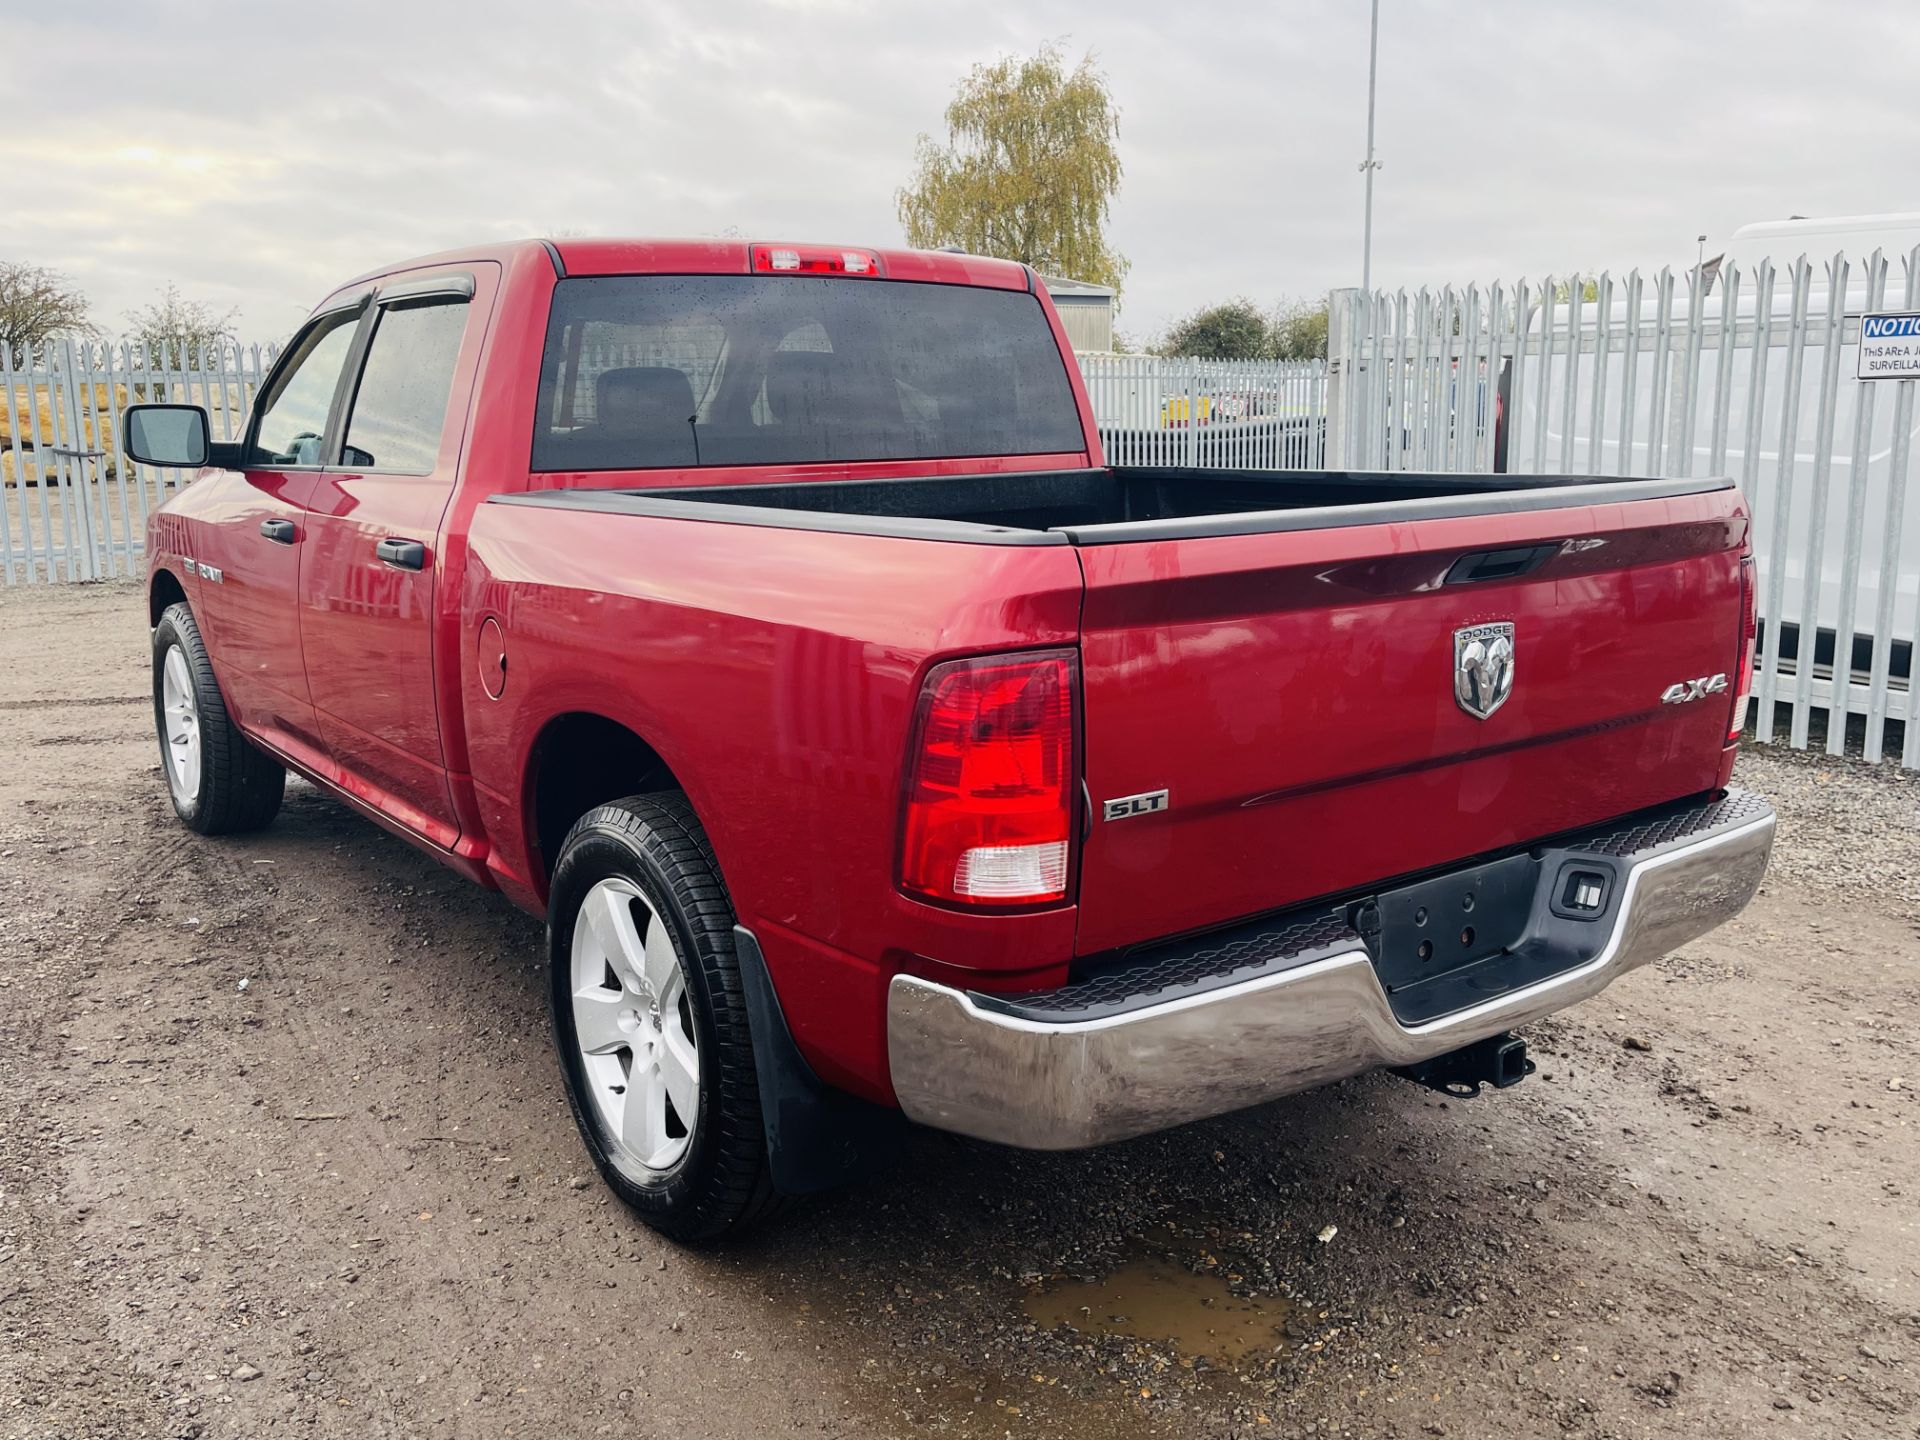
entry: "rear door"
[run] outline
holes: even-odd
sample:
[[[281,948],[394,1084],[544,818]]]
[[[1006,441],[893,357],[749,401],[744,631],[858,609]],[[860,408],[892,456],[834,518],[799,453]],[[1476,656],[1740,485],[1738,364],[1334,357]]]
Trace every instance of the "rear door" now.
[[[1083,633],[1085,771],[1094,815],[1079,882],[1080,952],[1088,953],[1210,926],[1447,864],[1711,788],[1716,782],[1733,687],[1684,703],[1661,703],[1667,686],[1735,670],[1746,518],[1734,490],[1573,508],[1276,533],[1086,545],[1081,552],[1087,584]],[[1511,625],[1511,692],[1483,717],[1468,707],[1495,697],[1498,649]],[[1498,579],[1511,551],[1533,566],[1517,578]],[[1474,684],[1456,685],[1463,658]]]
[[[449,847],[460,834],[446,772],[435,686],[434,621],[437,585],[444,566],[439,534],[458,470],[465,409],[493,283],[492,266],[387,282],[376,297],[345,406],[339,460],[317,478],[309,503],[309,534],[299,580],[305,667],[321,732],[346,788],[434,843]]]

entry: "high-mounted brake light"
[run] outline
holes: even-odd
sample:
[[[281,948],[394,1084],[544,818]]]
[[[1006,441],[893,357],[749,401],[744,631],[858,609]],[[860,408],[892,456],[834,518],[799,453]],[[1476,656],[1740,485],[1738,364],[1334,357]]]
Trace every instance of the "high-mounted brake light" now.
[[[880,272],[879,256],[874,252],[821,246],[773,245],[756,245],[751,246],[751,266],[756,273],[838,274],[858,276],[877,276]]]
[[[1753,682],[1757,626],[1757,599],[1753,556],[1749,554],[1740,560],[1741,604],[1741,624],[1735,676],[1735,692],[1726,742],[1729,746],[1738,742],[1744,730]]]
[[[900,883],[908,892],[944,903],[994,907],[1026,906],[1065,900],[1069,889],[1075,760],[1075,656],[1070,650],[953,661],[932,668],[920,696],[909,757]]]

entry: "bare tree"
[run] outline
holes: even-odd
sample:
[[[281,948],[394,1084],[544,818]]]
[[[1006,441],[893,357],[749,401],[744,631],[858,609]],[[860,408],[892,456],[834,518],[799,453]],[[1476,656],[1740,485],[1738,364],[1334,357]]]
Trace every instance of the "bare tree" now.
[[[10,345],[17,354],[27,347],[44,343],[48,338],[62,333],[91,334],[86,298],[66,275],[49,268],[16,262],[0,261],[0,344]]]
[[[211,349],[233,341],[238,308],[230,308],[222,314],[205,302],[182,299],[176,285],[169,283],[155,302],[129,314],[128,340],[150,353],[159,350],[163,355],[175,350],[183,356],[191,356],[203,348]]]

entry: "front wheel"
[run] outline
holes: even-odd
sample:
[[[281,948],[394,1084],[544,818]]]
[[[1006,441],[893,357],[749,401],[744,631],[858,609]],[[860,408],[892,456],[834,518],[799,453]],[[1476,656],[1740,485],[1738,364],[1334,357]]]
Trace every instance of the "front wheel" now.
[[[575,824],[560,852],[551,889],[548,938],[553,1025],[570,1105],[587,1148],[607,1184],[649,1224],[677,1240],[705,1241],[761,1219],[779,1204],[770,1178],[753,1052],[732,932],[735,917],[707,838],[683,797],[664,794],[634,797],[597,808]]]
[[[257,830],[271,821],[282,804],[286,770],[245,738],[228,713],[191,609],[181,602],[164,611],[153,635],[153,695],[162,766],[176,814],[192,829],[207,836]]]

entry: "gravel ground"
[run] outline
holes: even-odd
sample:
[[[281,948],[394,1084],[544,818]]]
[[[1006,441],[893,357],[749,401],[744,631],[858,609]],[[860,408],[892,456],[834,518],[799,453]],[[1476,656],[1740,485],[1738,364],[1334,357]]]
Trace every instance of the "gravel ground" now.
[[[889,1177],[807,1205],[776,1229],[720,1253],[678,1251],[629,1218],[588,1175],[548,1051],[534,922],[301,786],[271,830],[241,842],[201,841],[172,821],[153,755],[142,603],[131,587],[0,590],[0,944],[0,1437],[31,1437],[944,1435],[1124,1440],[1147,1436],[1920,1436],[1920,1012],[1920,785],[1899,773],[1773,751],[1744,756],[1740,778],[1781,805],[1774,876],[1743,919],[1530,1032],[1542,1071],[1518,1089],[1462,1104],[1377,1076],[1091,1155],[1031,1155],[916,1133]],[[1205,1336],[1211,1313],[1225,1329],[1259,1313],[1279,1348]],[[1080,1330],[1057,1322],[1119,1266],[1125,1321],[1092,1291]]]
[[[1776,848],[1771,869],[1775,883],[1792,883],[1854,898],[1859,903],[1920,920],[1920,772],[1750,744],[1741,760],[1739,782],[1770,797],[1780,814],[1782,830],[1792,841]]]

